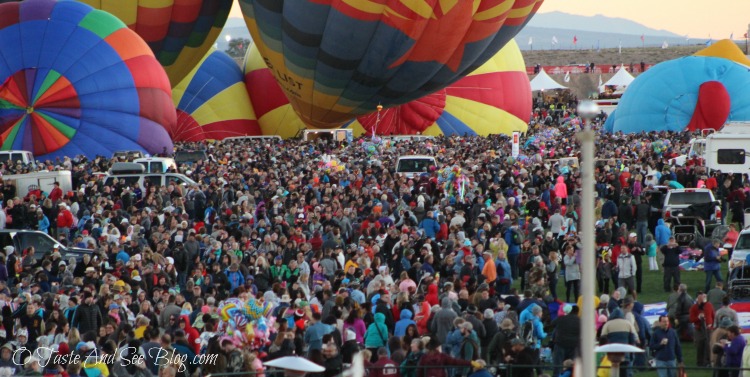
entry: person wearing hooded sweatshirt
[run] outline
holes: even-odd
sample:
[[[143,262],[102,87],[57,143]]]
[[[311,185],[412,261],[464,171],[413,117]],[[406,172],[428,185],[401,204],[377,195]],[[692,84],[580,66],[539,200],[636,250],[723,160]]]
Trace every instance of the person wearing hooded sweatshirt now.
[[[192,327],[188,315],[181,315],[179,319],[180,321],[180,327],[185,333],[187,339],[187,343],[193,347],[193,351],[197,354],[200,353],[200,344],[195,342],[200,338],[200,333],[196,329]]]
[[[432,321],[430,332],[437,334],[437,339],[441,344],[445,343],[448,332],[453,328],[453,321],[457,316],[456,312],[453,311],[450,298],[444,297],[441,302],[441,308],[435,315]]]
[[[400,320],[396,322],[394,332],[394,336],[401,337],[405,335],[407,327],[412,324],[416,326],[416,322],[412,320],[413,314],[411,310],[407,309],[402,309],[400,313]]]
[[[434,305],[439,305],[438,296],[438,286],[435,284],[430,284],[427,288],[427,293],[425,296],[425,301],[429,303],[429,305],[435,306]]]
[[[375,313],[374,317],[374,321],[368,328],[365,334],[365,340],[364,338],[365,347],[372,352],[372,356],[370,362],[374,362],[377,361],[377,352],[378,348],[387,346],[388,340],[388,328],[385,323],[386,318],[384,314],[380,313]]]
[[[416,323],[418,332],[421,335],[426,335],[428,332],[428,324],[430,319],[431,311],[432,306],[425,300],[420,303],[420,310],[417,314],[415,318]]]
[[[541,342],[547,337],[547,333],[544,331],[544,327],[541,320],[543,309],[535,303],[530,305],[525,309],[522,312],[519,318],[519,323],[522,330],[525,322],[531,321],[533,326],[533,335],[536,343],[532,345],[538,351],[541,347]]]
[[[654,234],[656,242],[659,247],[666,245],[669,241],[669,238],[672,236],[671,231],[667,225],[665,224],[664,219],[658,219]]]

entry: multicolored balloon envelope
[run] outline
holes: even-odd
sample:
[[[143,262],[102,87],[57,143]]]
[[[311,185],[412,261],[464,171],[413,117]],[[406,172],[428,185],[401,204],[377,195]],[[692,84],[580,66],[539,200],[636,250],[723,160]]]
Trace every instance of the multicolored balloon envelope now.
[[[243,65],[246,89],[250,99],[263,135],[278,135],[285,139],[295,137],[299,132],[307,127],[293,110],[288,99],[261,57],[256,45],[252,45],[247,51]]]
[[[354,128],[354,134],[375,132],[380,135],[405,135],[410,134],[441,135],[486,135],[499,133],[510,134],[515,131],[526,132],[532,108],[531,90],[522,54],[515,41],[511,41],[485,64],[457,82],[430,95],[396,107],[359,117],[347,127]]]
[[[177,123],[172,134],[173,141],[196,141],[208,139],[221,139],[234,136],[255,136],[261,134],[259,126],[244,84],[243,74],[237,63],[229,56],[222,52],[214,51],[208,54],[187,77],[173,89],[173,100],[177,110]]]
[[[750,61],[733,41],[722,40],[700,51],[693,55],[660,63],[637,77],[624,93],[616,110],[610,114],[604,126],[605,130],[612,132],[632,133],[646,131],[672,131],[712,129],[718,130],[728,121],[750,121],[750,72]]]
[[[240,0],[240,6],[251,34],[268,67],[304,123],[314,128],[337,128],[354,117],[372,112],[379,104],[387,108],[403,104],[435,92],[457,81],[481,66],[499,51],[519,31],[542,4],[542,0],[421,0],[417,1],[383,0]]]
[[[0,86],[0,140],[2,150],[19,149],[32,151],[36,156],[47,157],[85,155],[91,157],[98,155],[110,156],[116,150],[131,149],[144,150],[151,153],[171,152],[173,146],[167,130],[174,126],[176,116],[171,100],[171,90],[167,76],[143,40],[114,16],[81,3],[70,1],[29,0],[19,3],[0,4]]]
[[[104,10],[116,16],[145,40],[165,69],[173,86],[178,84],[195,66],[198,61],[209,51],[219,35],[227,19],[233,0],[160,0],[156,1],[134,0],[78,0],[95,8]]]

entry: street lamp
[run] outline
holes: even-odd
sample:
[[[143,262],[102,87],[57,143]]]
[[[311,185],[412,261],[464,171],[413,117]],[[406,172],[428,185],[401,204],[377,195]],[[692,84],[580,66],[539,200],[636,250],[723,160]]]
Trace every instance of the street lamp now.
[[[225,38],[226,42],[230,42],[232,38],[231,35],[226,35]]]
[[[303,377],[308,373],[319,373],[325,371],[325,368],[302,357],[296,356],[288,356],[263,363],[264,365],[281,369],[285,372],[284,377]]]
[[[580,376],[595,376],[596,364],[596,357],[593,352],[595,341],[595,314],[596,310],[594,306],[595,286],[595,244],[594,183],[595,133],[591,130],[590,121],[599,114],[599,107],[594,101],[586,100],[579,103],[577,110],[578,115],[584,119],[584,129],[577,136],[581,142],[581,159],[580,164],[582,176],[582,204],[581,227],[582,253],[581,257],[582,263],[582,279],[581,293],[582,297],[581,320],[583,324],[581,334],[581,357],[582,365]]]
[[[596,347],[595,352],[598,353],[607,353],[607,357],[610,362],[610,377],[620,377],[620,364],[624,361],[626,353],[643,353],[644,351],[637,347],[628,344],[616,343],[612,343]]]

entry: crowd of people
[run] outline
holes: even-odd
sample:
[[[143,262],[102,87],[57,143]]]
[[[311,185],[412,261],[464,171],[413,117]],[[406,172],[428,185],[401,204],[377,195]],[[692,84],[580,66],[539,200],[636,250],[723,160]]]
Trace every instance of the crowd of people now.
[[[240,141],[180,144],[177,149],[205,149],[209,159],[177,167],[198,184],[141,187],[117,181],[106,187],[102,178],[113,159],[74,157],[31,165],[9,163],[2,167],[3,175],[51,168],[72,170],[73,191],[35,192],[20,198],[11,183],[0,183],[0,227],[46,231],[64,245],[93,249],[79,260],[55,250],[5,248],[0,256],[0,374],[58,376],[185,376],[243,372],[264,375],[263,361],[297,354],[327,368],[320,376],[338,376],[359,352],[364,354],[370,376],[432,377],[503,374],[510,364],[513,377],[541,374],[570,377],[582,326],[596,326],[600,342],[630,343],[653,353],[632,358],[631,365],[645,367],[652,357],[662,376],[675,376],[673,367],[682,361],[680,339],[690,335],[703,344],[726,343],[722,357],[708,346],[698,365],[740,365],[743,343],[737,320],[720,288],[690,297],[672,257],[679,249],[666,224],[653,222],[648,193],[657,185],[712,188],[720,200],[735,192],[747,193],[747,178],[715,174],[707,176],[700,166],[672,167],[667,159],[685,152],[690,133],[598,135],[596,202],[597,230],[580,229],[581,176],[576,161],[560,159],[578,156],[575,116],[559,109],[537,109],[519,157],[512,158],[508,136],[460,136],[398,141],[361,139],[351,142],[249,139]],[[580,232],[597,232],[597,324],[581,324],[579,288],[581,255]],[[645,256],[651,269],[664,269],[669,315],[650,325],[637,298],[641,290]],[[439,165],[411,178],[393,172],[397,157],[414,154],[436,156]],[[263,306],[262,316],[243,320],[227,314],[230,301]],[[544,126],[553,115],[557,126]],[[362,145],[375,142],[375,151]]]

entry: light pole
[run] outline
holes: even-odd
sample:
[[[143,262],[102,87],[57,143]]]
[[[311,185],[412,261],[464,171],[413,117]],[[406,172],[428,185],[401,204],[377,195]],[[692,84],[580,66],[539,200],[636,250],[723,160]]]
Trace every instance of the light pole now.
[[[582,204],[581,227],[582,253],[581,257],[582,263],[582,279],[581,294],[583,298],[582,302],[581,315],[582,328],[580,345],[582,366],[580,376],[596,376],[596,357],[594,352],[595,336],[595,310],[594,304],[595,286],[595,244],[594,183],[595,133],[591,129],[590,121],[599,114],[599,107],[594,101],[586,100],[579,103],[577,110],[578,115],[584,119],[584,129],[577,135],[581,143],[581,159],[580,164],[582,176]]]

